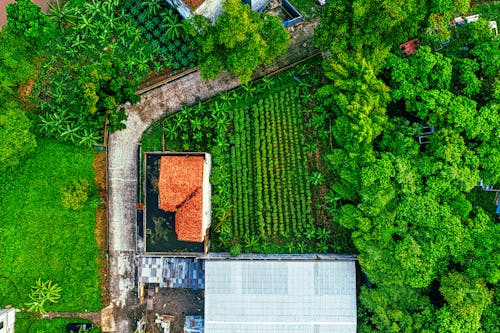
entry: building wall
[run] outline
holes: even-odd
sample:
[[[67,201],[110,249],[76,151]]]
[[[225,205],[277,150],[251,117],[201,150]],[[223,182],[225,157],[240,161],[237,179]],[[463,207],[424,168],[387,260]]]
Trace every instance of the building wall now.
[[[222,5],[223,1],[221,0],[206,0],[195,10],[194,14],[198,15],[202,15],[208,18],[212,21],[214,22],[218,16],[222,13]]]
[[[8,309],[0,309],[0,333],[14,333],[15,319],[15,310],[14,308],[10,308]]]
[[[211,185],[209,180],[210,176],[212,163],[210,154],[206,153],[205,158],[203,174],[203,183],[202,187],[203,189],[202,194],[203,192],[202,205],[202,224],[203,222],[202,231],[202,239],[205,239],[206,235],[206,231],[207,231],[211,224],[211,217],[212,213],[211,206]]]
[[[263,9],[270,1],[271,0],[243,0],[243,2],[248,4],[250,5],[252,10],[255,11],[259,11]]]

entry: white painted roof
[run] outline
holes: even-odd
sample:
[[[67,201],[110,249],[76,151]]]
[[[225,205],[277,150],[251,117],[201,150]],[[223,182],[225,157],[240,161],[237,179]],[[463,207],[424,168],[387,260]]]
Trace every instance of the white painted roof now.
[[[205,333],[333,333],[356,333],[356,312],[355,261],[321,261],[299,260],[295,261],[279,260],[206,260],[205,265]]]

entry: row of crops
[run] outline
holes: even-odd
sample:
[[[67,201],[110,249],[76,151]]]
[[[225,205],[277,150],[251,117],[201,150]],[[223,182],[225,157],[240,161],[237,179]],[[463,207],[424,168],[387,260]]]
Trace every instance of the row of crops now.
[[[176,10],[170,6],[163,0],[151,0],[147,1],[125,0],[123,6],[125,13],[127,13],[133,24],[139,28],[141,32],[141,37],[145,45],[154,56],[152,64],[152,69],[158,71],[165,67],[175,70],[181,70],[190,67],[194,67],[197,63],[195,47],[192,39],[184,33],[182,18]]]
[[[259,235],[265,238],[302,232],[313,222],[311,205],[312,201],[305,154],[302,148],[305,146],[304,131],[298,87],[292,87],[260,100],[249,107],[242,107],[234,110],[234,131],[231,137],[231,170],[232,196],[231,200],[233,208],[231,216],[233,234],[241,238],[247,235]]]
[[[330,179],[323,172],[323,160],[318,153],[323,146],[329,147],[331,134],[328,117],[321,108],[317,107],[311,94],[311,87],[318,84],[316,63],[312,61],[281,73],[221,94],[211,100],[186,107],[154,124],[144,135],[142,141],[142,151],[206,151],[212,153],[212,172],[210,178],[212,186],[212,222],[210,234],[211,250],[218,251],[275,253],[344,252],[350,248],[350,237],[333,223],[330,212],[337,209],[337,200],[321,190]],[[331,210],[328,199],[334,203]]]

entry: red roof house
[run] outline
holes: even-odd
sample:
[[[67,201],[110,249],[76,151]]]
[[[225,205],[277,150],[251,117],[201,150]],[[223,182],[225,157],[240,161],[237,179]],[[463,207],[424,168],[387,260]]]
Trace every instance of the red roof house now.
[[[210,222],[209,196],[210,192],[210,186],[208,180],[210,164],[210,159],[208,154],[203,155],[170,155],[162,156],[160,162],[160,172],[158,181],[159,197],[159,207],[163,210],[176,213],[175,218],[175,229],[178,240],[193,242],[202,242]]]

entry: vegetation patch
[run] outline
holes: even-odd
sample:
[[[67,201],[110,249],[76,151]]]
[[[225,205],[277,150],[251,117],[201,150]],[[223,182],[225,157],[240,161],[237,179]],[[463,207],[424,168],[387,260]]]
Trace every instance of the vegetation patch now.
[[[314,157],[324,147],[329,147],[329,127],[323,127],[325,120],[316,115],[311,89],[320,82],[317,59],[279,74],[222,94],[213,100],[183,109],[152,125],[142,138],[142,151],[166,150],[171,151],[207,151],[211,153],[213,165],[211,179],[213,187],[212,206],[213,213],[211,235],[212,250],[238,252],[293,253],[339,251],[350,252],[352,247],[342,228],[333,222],[328,211],[320,211],[316,206],[323,207],[321,196],[325,194],[318,188],[330,182]],[[320,125],[315,125],[313,119],[321,121]]]
[[[61,202],[61,188],[79,179],[83,179],[89,183],[93,184],[94,173],[92,167],[94,152],[89,149],[81,149],[49,139],[38,139],[38,149],[21,164],[15,173],[1,175],[0,204],[1,209],[0,226],[0,260],[2,268],[0,283],[0,307],[10,304],[18,308],[27,308],[26,304],[33,301],[29,294],[39,278],[43,282],[51,280],[51,285],[57,284],[61,288],[60,297],[56,303],[46,302],[44,311],[82,312],[86,310],[93,311],[101,309],[97,261],[98,253],[95,232],[96,224],[95,215],[97,202],[95,186],[91,185],[88,199],[78,211],[65,209]]]

